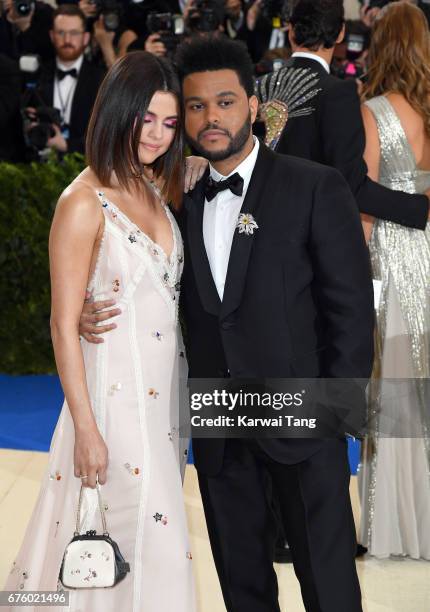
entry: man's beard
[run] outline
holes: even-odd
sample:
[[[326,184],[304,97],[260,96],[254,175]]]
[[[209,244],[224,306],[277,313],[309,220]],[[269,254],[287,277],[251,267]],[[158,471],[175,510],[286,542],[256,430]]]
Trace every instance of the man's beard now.
[[[60,61],[69,62],[75,61],[82,55],[83,51],[81,48],[67,47],[60,47],[57,51],[57,56]]]
[[[243,125],[234,136],[229,131],[222,128],[215,124],[208,124],[204,129],[199,132],[197,141],[186,134],[187,140],[191,147],[201,156],[210,161],[223,161],[241,152],[245,146],[249,138],[252,128],[251,114],[249,112],[247,119]],[[224,132],[228,137],[230,141],[226,149],[219,151],[210,151],[204,148],[198,140],[204,132],[209,130],[218,130]]]

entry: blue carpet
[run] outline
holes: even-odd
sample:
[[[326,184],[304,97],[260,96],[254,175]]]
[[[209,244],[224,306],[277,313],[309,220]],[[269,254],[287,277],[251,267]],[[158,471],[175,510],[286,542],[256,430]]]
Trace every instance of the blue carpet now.
[[[16,376],[0,375],[0,448],[25,450],[48,451],[51,439],[63,402],[63,395],[58,376]],[[349,440],[349,459],[352,474],[356,474],[360,456],[360,443]],[[190,448],[188,462],[193,463],[192,447]]]

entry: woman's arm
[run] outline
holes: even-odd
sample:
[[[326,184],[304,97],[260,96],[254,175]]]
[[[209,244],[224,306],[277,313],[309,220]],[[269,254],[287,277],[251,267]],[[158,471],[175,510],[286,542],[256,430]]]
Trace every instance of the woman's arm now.
[[[376,121],[371,111],[367,106],[363,104],[361,110],[365,132],[366,140],[365,150],[363,155],[368,168],[368,176],[373,180],[377,182],[379,178],[380,150],[380,145],[378,131]],[[370,239],[374,222],[374,217],[365,214],[361,214],[363,230],[365,235],[366,242],[368,243]]]
[[[79,337],[79,320],[84,300],[95,243],[102,230],[103,217],[97,202],[91,192],[84,187],[74,191],[69,188],[61,197],[58,203],[51,228],[49,244],[51,283],[51,333],[57,367],[68,406],[74,423],[75,434],[74,472],[77,477],[82,475],[89,476],[82,483],[95,488],[97,476],[101,484],[105,484],[108,454],[106,446],[98,430],[92,410],[87,386],[84,362]]]

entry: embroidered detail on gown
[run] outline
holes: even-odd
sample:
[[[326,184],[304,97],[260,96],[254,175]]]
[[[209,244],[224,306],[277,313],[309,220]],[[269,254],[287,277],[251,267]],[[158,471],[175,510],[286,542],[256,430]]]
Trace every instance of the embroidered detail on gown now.
[[[104,336],[104,343],[96,345],[81,341],[91,402],[98,426],[109,450],[108,482],[100,488],[109,530],[132,570],[121,583],[111,589],[70,590],[70,612],[195,612],[194,585],[181,478],[186,462],[186,448],[179,438],[179,377],[186,380],[187,368],[178,320],[179,284],[183,266],[183,247],[179,229],[169,208],[163,204],[173,235],[173,248],[170,257],[104,196],[103,192],[98,192],[105,220],[104,233],[94,274],[89,286],[94,300],[114,298],[122,312],[117,320],[118,327]],[[57,580],[65,548],[73,535],[80,484],[73,471],[74,427],[66,402],[62,409],[52,440],[47,471],[42,481],[40,493],[20,550],[4,588],[8,590],[57,590]],[[85,489],[82,516],[82,532],[92,529],[102,532],[95,490]]]
[[[421,379],[430,378],[430,225],[423,231],[408,228],[382,220],[376,220],[369,245],[374,278],[382,280],[382,291],[377,317],[377,336],[374,378],[411,378],[407,394],[397,402],[393,399],[387,400],[378,383],[373,386],[371,401],[379,413],[375,434],[367,439],[363,449],[363,463],[359,474],[362,506],[360,541],[368,547],[371,554],[381,558],[396,555],[430,559],[430,437],[430,410],[428,393]],[[419,169],[398,116],[386,97],[380,96],[366,102],[376,119],[381,149],[380,173],[379,182],[392,189],[413,193],[422,193],[430,188],[430,172]],[[414,429],[413,436],[400,438],[385,437],[380,433],[381,418],[388,422],[394,418],[403,422],[403,431]]]

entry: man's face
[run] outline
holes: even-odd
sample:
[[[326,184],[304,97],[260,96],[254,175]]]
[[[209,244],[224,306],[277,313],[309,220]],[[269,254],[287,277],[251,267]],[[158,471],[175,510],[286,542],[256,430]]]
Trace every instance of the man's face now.
[[[255,120],[258,106],[258,102],[255,96],[248,98],[247,94],[241,84],[235,71],[228,69],[192,73],[185,77],[183,84],[183,93],[185,108],[185,131],[188,140],[198,153],[211,161],[219,161],[224,160],[240,152],[252,136],[252,124]]]
[[[82,21],[78,16],[58,15],[55,19],[53,29],[50,33],[51,39],[56,51],[57,56],[61,61],[68,62],[72,62],[79,58],[83,53],[89,41],[89,34],[85,32]]]
[[[226,0],[225,5],[225,9],[227,16],[231,18],[232,19],[238,19],[240,16],[242,8],[242,4],[241,0]]]

